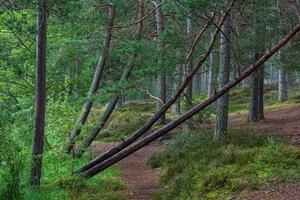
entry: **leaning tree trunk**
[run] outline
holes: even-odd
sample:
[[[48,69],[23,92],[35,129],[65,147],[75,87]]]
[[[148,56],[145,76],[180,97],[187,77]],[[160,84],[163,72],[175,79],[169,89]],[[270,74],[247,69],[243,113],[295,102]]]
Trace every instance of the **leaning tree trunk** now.
[[[213,34],[209,45],[207,50],[201,59],[197,63],[190,74],[185,78],[179,88],[175,92],[172,98],[170,98],[168,102],[157,112],[141,127],[136,131],[128,138],[124,141],[118,145],[100,155],[85,165],[81,168],[80,168],[79,172],[84,172],[101,162],[111,157],[119,152],[137,140],[147,132],[158,120],[172,105],[178,99],[194,76],[201,68],[211,52],[215,43],[217,39],[217,35],[219,34],[220,30],[219,28],[216,28]],[[204,33],[211,24],[211,20],[206,23],[206,24],[203,28],[198,34],[187,57],[187,61],[191,57],[195,50],[195,48]],[[230,6],[225,14],[221,19],[218,25],[218,27],[222,26],[225,20],[232,8],[236,0],[233,0]]]
[[[96,92],[98,89],[105,65],[106,65],[106,61],[109,55],[109,49],[111,40],[114,21],[115,15],[114,11],[114,7],[112,4],[109,8],[109,12],[108,17],[109,18],[108,27],[106,31],[106,34],[104,42],[104,48],[102,56],[100,56],[99,61],[96,67],[96,68],[91,85],[89,89],[88,96],[88,100],[84,103],[80,116],[77,120],[76,123],[75,128],[69,135],[69,141],[68,145],[66,149],[66,152],[70,153],[74,146],[75,142],[75,138],[80,134],[82,127],[85,123],[90,112],[93,102],[92,97]]]
[[[94,128],[90,134],[84,139],[81,146],[75,151],[75,156],[80,157],[91,144],[95,139],[102,129],[108,120],[115,108],[117,104],[121,99],[122,102],[122,93],[120,92],[119,94],[115,95],[115,96],[109,103],[105,111],[102,115],[96,128]],[[143,26],[142,19],[144,16],[144,0],[139,0],[138,15],[137,14],[139,23],[137,25],[137,32],[136,37],[138,41],[140,41],[142,37],[143,31]],[[119,86],[121,86],[124,81],[128,80],[133,69],[134,65],[134,61],[137,57],[136,52],[129,62],[128,66],[124,72],[119,82]]]
[[[199,104],[193,107],[193,108],[186,112],[179,118],[169,123],[155,131],[150,134],[144,138],[133,144],[127,147],[118,153],[104,161],[105,162],[98,163],[92,167],[78,174],[81,177],[86,179],[90,178],[121,160],[126,157],[147,145],[156,139],[165,134],[171,130],[175,128],[191,117],[211,104],[219,98],[228,93],[228,91],[234,87],[244,79],[250,75],[272,56],[290,40],[300,31],[300,23],[293,28],[293,30],[280,40],[279,40],[277,44],[270,49],[268,53],[263,56],[257,61],[246,69],[244,72],[234,79],[229,82],[211,97]]]
[[[222,27],[221,39],[220,54],[220,86],[221,88],[229,82],[229,78],[230,58],[230,17],[227,17]],[[218,101],[217,113],[215,129],[215,138],[217,138],[220,136],[225,134],[227,129],[228,121],[229,98],[229,94],[227,92],[225,95],[221,97]],[[225,0],[225,7],[227,7],[229,3],[229,0]],[[224,11],[222,11],[222,15],[224,15]]]
[[[105,112],[102,115],[98,123],[96,128],[94,128],[91,132],[83,141],[81,145],[80,144],[78,148],[75,148],[75,153],[73,154],[77,157],[80,157],[91,144],[95,139],[99,133],[103,128],[106,123],[114,110],[121,97],[122,99],[121,93],[117,94],[116,94],[114,98],[111,100],[106,108]],[[129,77],[131,73],[133,67],[133,63],[129,63],[128,68],[125,70],[119,83],[120,87],[124,81],[128,80]]]
[[[162,64],[161,53],[163,49],[163,45],[159,38],[164,29],[164,18],[163,13],[161,8],[160,6],[157,10],[156,8],[156,16],[155,14],[156,22],[156,29],[158,38],[156,47],[159,57],[158,55],[157,61],[160,66]],[[166,74],[165,69],[162,69],[158,74],[157,78],[158,98],[162,101],[157,101],[157,111],[160,110],[164,103],[165,104],[166,102],[166,92],[167,88],[166,79]],[[158,123],[161,124],[165,124],[166,122],[166,118],[164,113],[159,120]],[[155,0],[154,3],[155,3],[155,7],[157,7],[161,4],[161,0]]]
[[[40,181],[42,169],[42,165],[44,142],[45,114],[46,106],[46,55],[47,21],[47,4],[46,0],[40,0],[37,4],[37,32],[36,41],[37,45],[36,50],[36,72],[35,105],[34,128],[33,140],[32,151],[32,160],[29,181],[30,186],[40,186]]]

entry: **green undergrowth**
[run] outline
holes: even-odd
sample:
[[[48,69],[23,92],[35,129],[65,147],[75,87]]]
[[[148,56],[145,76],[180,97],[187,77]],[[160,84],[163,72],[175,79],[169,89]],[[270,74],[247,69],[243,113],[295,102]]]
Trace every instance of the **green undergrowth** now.
[[[115,109],[107,123],[96,139],[96,140],[100,141],[109,142],[115,142],[123,140],[134,132],[150,119],[154,115],[156,107],[156,103],[153,101],[142,101],[138,102],[128,102],[124,104],[122,108]],[[104,111],[104,108],[100,107],[100,108],[95,107],[92,114],[89,118],[87,125],[84,130],[85,133],[89,133],[97,123],[99,119]],[[167,111],[167,118],[170,119],[174,118],[173,114]]]
[[[276,85],[268,85],[270,86],[265,86],[264,91],[264,98],[265,108],[266,110],[287,108],[293,106],[294,106],[300,103],[300,96],[299,85],[291,86],[288,91],[288,94],[289,100],[284,102],[279,102],[277,101],[278,93],[278,86]],[[230,103],[229,110],[231,114],[239,114],[248,113],[249,105],[249,88],[236,88],[230,92]]]
[[[137,130],[154,115],[156,108],[156,101],[131,101],[126,103],[120,108],[116,108],[108,121],[96,139],[97,141],[112,142],[118,142],[125,139]],[[266,110],[275,109],[286,108],[297,105],[300,101],[300,93],[298,89],[298,85],[289,88],[289,100],[285,102],[277,102],[277,85],[272,86],[265,86],[265,92],[264,97]],[[235,88],[230,91],[230,103],[229,105],[230,115],[248,113],[249,99],[249,88]],[[105,109],[105,106],[98,106],[94,106],[86,124],[83,128],[82,133],[78,139],[80,140],[92,131],[91,130],[97,126],[98,121]],[[193,117],[193,123],[202,123],[204,119],[207,119],[215,115],[216,110],[216,106],[211,106]],[[203,101],[207,98],[206,94],[202,94],[193,96],[193,103],[196,104]],[[170,108],[167,112],[167,119],[172,120],[176,119],[176,115],[172,113]],[[181,99],[181,108],[185,108],[185,102]],[[158,128],[157,124],[153,129]]]
[[[73,126],[73,120],[76,116],[80,106],[76,105],[72,105],[68,102],[56,102],[49,100],[47,106],[45,136],[45,140],[41,185],[40,189],[33,189],[28,187],[28,181],[31,162],[31,151],[32,131],[33,118],[31,109],[21,111],[14,115],[15,121],[11,124],[7,123],[2,128],[0,132],[0,200],[66,200],[70,199],[83,200],[87,199],[92,200],[120,200],[125,198],[121,194],[125,187],[119,177],[119,168],[115,167],[109,168],[87,181],[71,176],[73,172],[91,160],[93,156],[90,150],[81,158],[73,158],[73,156],[64,152],[67,144],[66,136]]]
[[[300,150],[286,144],[282,139],[267,137],[265,133],[256,133],[249,129],[231,129],[225,137],[215,141],[210,130],[205,131],[184,133],[178,136],[168,144],[163,152],[154,154],[148,160],[148,164],[154,167],[161,167],[162,171],[160,181],[162,188],[160,192],[154,194],[154,199],[176,199],[180,200],[191,199],[228,199],[239,193],[245,189],[261,189],[269,183],[275,183],[285,181],[300,182]]]
[[[113,168],[102,173],[98,176],[87,181],[77,177],[68,176],[58,177],[51,181],[45,181],[42,185],[40,189],[36,189],[24,188],[24,194],[23,199],[34,200],[50,200],[54,199],[85,200],[122,200],[126,198],[120,192],[125,189],[124,185],[118,178],[119,175],[118,170]]]
[[[265,108],[266,110],[275,109],[279,109],[291,107],[296,105],[300,103],[300,98],[299,83],[298,85],[292,86],[289,88],[288,92],[289,100],[284,102],[279,102],[277,101],[278,91],[278,86],[276,85],[271,85],[265,86],[264,91],[264,98]],[[230,114],[241,114],[248,113],[249,109],[249,88],[235,88],[230,91],[230,95],[229,110]],[[193,101],[195,104],[203,101],[207,98],[207,94],[200,94],[202,95],[197,95],[195,96]],[[215,110],[211,112],[215,114]]]

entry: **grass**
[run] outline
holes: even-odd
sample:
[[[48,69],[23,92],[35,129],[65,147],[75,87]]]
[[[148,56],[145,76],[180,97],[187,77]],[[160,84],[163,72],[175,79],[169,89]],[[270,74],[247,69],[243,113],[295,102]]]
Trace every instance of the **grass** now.
[[[24,194],[23,199],[34,200],[39,200],[66,199],[71,200],[75,199],[84,200],[121,200],[125,199],[121,192],[125,187],[123,183],[118,179],[119,174],[117,168],[113,168],[109,170],[102,173],[98,176],[93,179],[86,181],[80,178],[76,177],[68,176],[58,177],[53,180],[55,181],[47,182],[43,183],[39,190],[27,188],[25,187],[23,190]]]
[[[245,189],[258,189],[269,183],[275,183],[285,181],[300,182],[300,150],[288,145],[279,138],[268,138],[265,133],[256,133],[248,129],[232,129],[225,138],[215,141],[213,140],[212,131],[194,132],[186,133],[177,136],[175,140],[170,143],[162,153],[156,153],[148,160],[148,164],[154,167],[162,167],[162,173],[160,179],[162,188],[159,194],[155,194],[155,199],[227,199],[239,193]]]

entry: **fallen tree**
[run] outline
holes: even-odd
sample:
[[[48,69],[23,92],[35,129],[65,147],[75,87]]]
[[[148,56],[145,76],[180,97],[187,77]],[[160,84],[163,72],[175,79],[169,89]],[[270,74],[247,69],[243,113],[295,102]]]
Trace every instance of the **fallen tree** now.
[[[93,104],[93,100],[90,99],[92,95],[94,95],[98,89],[105,65],[106,65],[106,61],[109,55],[109,50],[112,36],[113,24],[114,26],[115,13],[114,6],[110,4],[109,8],[108,19],[108,28],[107,28],[105,37],[103,45],[104,47],[103,51],[102,56],[100,56],[98,63],[96,67],[91,85],[89,89],[87,101],[84,104],[80,115],[76,122],[74,130],[69,134],[68,139],[68,145],[66,149],[66,153],[70,153],[74,146],[75,142],[75,138],[80,134],[82,127],[85,123],[90,112],[91,108]]]
[[[82,167],[79,171],[80,174],[85,171],[103,161],[111,157],[121,151],[128,146],[137,140],[147,132],[160,118],[172,105],[180,96],[184,91],[187,86],[192,80],[194,76],[201,68],[206,60],[209,56],[217,39],[217,37],[220,32],[221,31],[219,27],[221,27],[232,8],[236,0],[233,0],[224,15],[220,20],[216,29],[212,35],[211,40],[205,53],[185,79],[179,88],[175,92],[168,102],[162,106],[160,110],[159,110],[141,127],[132,135],[123,142],[97,157]],[[185,65],[189,62],[198,42],[212,22],[213,19],[210,19],[197,36],[189,52],[186,60]],[[214,18],[214,14],[213,16],[212,18]]]
[[[141,139],[133,144],[129,145],[124,149],[113,156],[109,158],[104,161],[99,163],[88,169],[79,173],[78,176],[87,179],[92,177],[107,168],[138,150],[142,148],[156,139],[165,134],[193,116],[211,104],[226,93],[235,86],[250,75],[256,70],[271,57],[289,41],[300,31],[300,22],[287,34],[283,38],[279,40],[277,44],[272,47],[266,54],[259,58],[256,62],[249,66],[246,70],[233,80],[232,80],[212,96],[206,100],[193,107],[193,108],[186,112],[179,118],[169,123],[148,135],[145,138]]]

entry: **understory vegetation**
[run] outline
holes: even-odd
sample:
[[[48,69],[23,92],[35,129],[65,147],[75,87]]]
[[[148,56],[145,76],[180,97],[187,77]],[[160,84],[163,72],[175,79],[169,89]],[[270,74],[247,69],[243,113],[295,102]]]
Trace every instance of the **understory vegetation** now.
[[[126,187],[119,178],[119,171],[118,167],[113,167],[100,174],[94,179],[87,181],[72,176],[72,173],[88,161],[94,156],[91,151],[81,158],[75,158],[71,155],[64,153],[64,147],[66,143],[66,135],[71,125],[76,109],[70,103],[64,102],[49,102],[47,117],[48,122],[46,126],[47,133],[45,136],[45,149],[43,163],[43,174],[41,182],[41,188],[37,189],[31,188],[27,186],[29,177],[28,173],[28,169],[30,165],[31,149],[31,127],[27,125],[32,123],[33,118],[28,118],[26,112],[30,112],[29,110],[14,114],[14,124],[6,124],[0,132],[1,141],[0,146],[0,199],[7,200],[24,199],[28,200],[79,199],[96,199],[107,200],[116,199],[114,200],[124,199],[120,192]],[[19,140],[20,134],[22,134],[22,140]]]
[[[208,130],[189,132],[177,136],[176,139],[168,144],[163,152],[154,154],[148,161],[149,165],[155,168],[162,167],[162,173],[160,177],[160,182],[162,187],[160,193],[154,193],[155,199],[227,199],[236,195],[246,189],[263,189],[268,183],[279,183],[283,181],[296,182],[300,180],[300,150],[294,147],[287,145],[281,138],[269,137],[264,133],[258,133],[248,129],[231,129],[226,136],[217,141],[213,139],[212,131]]]
[[[27,187],[29,159],[23,159],[30,157],[31,127],[27,125],[32,123],[33,118],[27,118],[29,110],[19,112],[14,115],[14,123],[8,123],[1,132],[0,155],[1,160],[0,177],[0,199],[124,199],[120,193],[125,187],[119,178],[119,170],[117,166],[107,170],[88,182],[72,177],[71,174],[94,156],[91,148],[85,156],[79,159],[63,153],[66,142],[65,138],[72,125],[78,111],[78,105],[65,100],[59,102],[49,101],[47,114],[45,154],[44,153],[42,186],[40,190],[33,190]],[[298,155],[298,163],[299,155],[293,149],[268,139],[262,135],[250,137],[247,130],[235,130],[226,141],[220,141],[220,148],[214,152],[208,152],[214,149],[211,139],[211,132],[187,133],[180,136],[168,146],[166,152],[161,155],[157,155],[150,159],[150,163],[155,166],[167,166],[161,182],[168,188],[166,195],[176,196],[179,192],[183,199],[190,192],[197,196],[200,187],[213,200],[216,196],[229,195],[229,191],[238,191],[247,186],[257,185],[263,181],[272,181],[278,178],[291,178],[297,171],[289,169],[295,165],[284,167],[284,162],[290,160],[287,156],[285,161],[278,157],[278,162],[282,162],[281,169],[274,165],[275,168],[268,168],[271,164],[266,163],[260,170],[260,176],[266,176],[265,180],[253,174],[260,161],[255,160],[267,155],[268,150],[272,157],[286,153],[290,156]],[[97,138],[99,142],[111,141],[118,142],[125,138],[143,124],[155,111],[155,101],[136,102],[132,101],[125,104],[114,112],[111,118]],[[275,91],[274,87],[266,87],[265,92],[266,100],[269,108],[280,108],[297,105],[300,96],[296,86],[289,89],[290,98],[288,102],[278,103],[272,100]],[[236,88],[231,93],[232,101],[230,105],[231,113],[243,113],[247,108],[247,96],[248,90]],[[94,107],[86,127],[84,127],[82,136],[77,139],[81,140],[91,129],[105,108],[99,104]],[[221,166],[211,171],[204,171],[206,163],[215,161],[207,161],[210,155],[216,156],[216,161]],[[196,174],[202,172],[206,173],[198,176],[206,176],[206,186],[200,186],[198,182],[196,184],[189,179],[194,176],[192,168]],[[194,123],[200,123],[205,119],[213,116],[215,112],[213,108],[193,118]],[[218,161],[219,152],[224,149],[228,154],[228,159],[234,159],[225,165],[223,160]],[[214,176],[222,178],[217,183],[209,183],[209,178],[214,181]],[[225,185],[230,185],[225,190],[221,189],[222,181],[230,181]],[[204,94],[195,97],[194,102],[199,102],[204,98]],[[190,162],[190,168],[185,172],[180,167],[185,165]],[[167,116],[169,120],[173,119],[177,116],[168,111]],[[247,185],[243,186],[238,182],[239,177]],[[207,147],[207,156],[200,152]],[[282,170],[276,176],[272,177],[276,170]],[[183,148],[175,150],[179,143]],[[248,160],[251,154],[255,155],[252,160]],[[23,140],[17,139],[21,132]],[[245,171],[235,172],[244,167]],[[190,185],[195,185],[195,188],[188,189]],[[191,155],[184,152],[191,152],[196,153]],[[230,173],[234,173],[235,177],[231,177]],[[243,159],[242,163],[238,164],[239,160]],[[253,164],[253,171],[249,170]],[[174,151],[174,155],[168,155]],[[178,184],[185,180],[184,184]],[[184,178],[179,181],[178,177]],[[240,141],[240,146],[236,145]],[[194,163],[193,158],[197,158]],[[203,165],[198,164],[203,161]],[[249,162],[246,166],[245,162]]]

